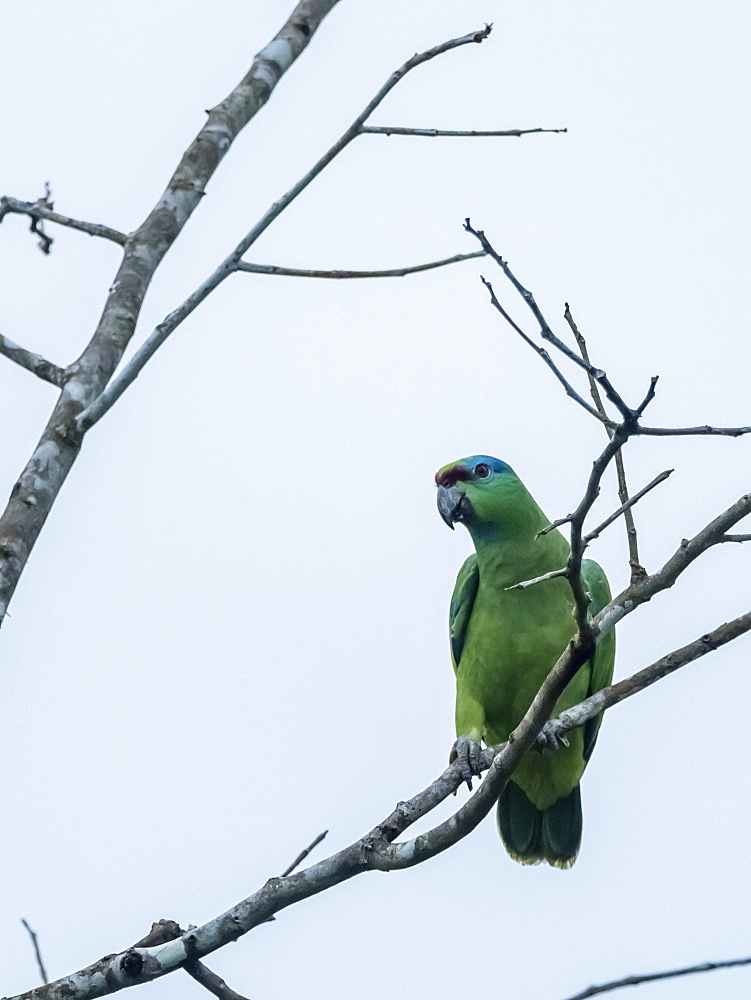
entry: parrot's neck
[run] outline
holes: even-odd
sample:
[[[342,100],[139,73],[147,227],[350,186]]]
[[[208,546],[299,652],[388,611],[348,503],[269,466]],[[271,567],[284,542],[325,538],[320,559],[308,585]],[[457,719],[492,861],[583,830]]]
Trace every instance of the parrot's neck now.
[[[505,588],[523,581],[536,578],[565,566],[570,553],[570,545],[557,529],[536,538],[538,532],[550,523],[538,508],[534,515],[520,524],[492,525],[488,524],[468,526],[474,543],[482,582]]]

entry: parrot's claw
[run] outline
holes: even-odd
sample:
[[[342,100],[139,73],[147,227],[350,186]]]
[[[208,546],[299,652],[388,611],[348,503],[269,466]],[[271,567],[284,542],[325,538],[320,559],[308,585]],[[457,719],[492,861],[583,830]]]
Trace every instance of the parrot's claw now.
[[[570,746],[569,741],[566,735],[566,731],[558,720],[554,719],[547,722],[537,737],[534,748],[539,752],[553,751]]]
[[[449,759],[450,764],[458,760],[462,779],[467,785],[469,790],[472,791],[472,778],[481,776],[482,766],[482,748],[480,742],[470,737],[460,736],[455,740]]]

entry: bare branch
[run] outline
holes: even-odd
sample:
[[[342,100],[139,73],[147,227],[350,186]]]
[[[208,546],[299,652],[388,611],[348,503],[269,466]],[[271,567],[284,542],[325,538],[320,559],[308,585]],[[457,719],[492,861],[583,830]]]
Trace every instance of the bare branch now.
[[[222,1000],[247,1000],[227,985],[219,976],[214,973],[204,964],[197,960],[189,960],[184,963],[184,970],[208,990]],[[126,954],[131,953],[138,949],[153,948],[178,939],[185,935],[186,931],[175,921],[162,919],[152,924],[150,931],[130,948]]]
[[[375,278],[386,277],[399,277],[448,265],[466,260],[485,256],[484,250],[467,254],[460,254],[447,258],[432,262],[400,268],[366,271],[338,270],[318,270],[291,268],[272,265],[255,264],[242,261],[238,263],[236,270],[252,273],[298,277],[337,279]]]
[[[25,202],[9,196],[5,196],[0,199],[0,223],[7,214],[20,214],[28,216],[32,221],[31,231],[35,232],[40,238],[40,248],[44,254],[49,254],[53,240],[43,230],[39,230],[38,223],[44,220],[94,236],[103,238],[124,246],[127,239],[126,234],[101,224],[78,220],[61,214],[52,210],[52,202],[42,198],[36,202]]]
[[[201,961],[189,962],[184,965],[185,971],[212,994],[222,1000],[245,1000],[247,999],[227,985],[225,981],[212,971]]]
[[[524,135],[536,133],[566,133],[568,128],[552,129],[540,128],[486,131],[470,130],[454,130],[422,129],[386,126],[363,126],[361,130],[362,134],[378,134],[428,137],[520,137]]]
[[[487,25],[484,29],[450,40],[422,53],[416,54],[393,73],[361,113],[339,139],[291,189],[269,208],[256,224],[217,268],[185,301],[159,324],[119,374],[97,399],[78,415],[77,426],[79,433],[85,432],[101,418],[136,378],[153,355],[169,336],[194,310],[210,294],[230,275],[240,270],[241,258],[271,224],[288,206],[333,160],[351,142],[361,134],[363,124],[389,93],[410,70],[448,51],[467,44],[482,42],[490,34],[491,26]]]
[[[0,335],[0,353],[40,378],[62,388],[65,374],[63,369],[48,361],[40,355],[36,354],[25,349],[8,338]]]
[[[492,284],[481,275],[481,281],[488,290],[490,297],[491,303],[509,324],[536,353],[540,356],[563,386],[567,395],[576,401],[590,414],[610,428],[614,428],[616,424],[605,415],[602,415],[581,397],[562,374],[551,358],[547,350],[534,342],[515,322],[506,311],[495,294]]]
[[[751,426],[729,427],[718,427],[707,425],[679,428],[670,428],[648,427],[639,425],[636,431],[639,435],[658,436],[711,436],[715,435],[737,437],[751,433]]]
[[[591,646],[574,638],[539,691],[525,717],[506,744],[483,751],[484,767],[491,766],[488,775],[470,798],[450,819],[411,841],[394,843],[398,836],[456,790],[463,780],[458,765],[449,766],[431,785],[406,802],[401,802],[383,822],[350,846],[300,872],[284,877],[270,879],[262,888],[217,918],[170,941],[168,933],[148,938],[122,953],[107,957],[59,981],[18,996],[12,1000],[67,1000],[73,994],[77,1000],[88,1000],[161,977],[212,952],[272,918],[278,911],[368,870],[396,870],[417,864],[452,846],[470,832],[491,809],[510,774],[531,747],[560,694],[577,669],[591,656]],[[606,689],[615,704],[645,687],[638,678],[648,672],[649,683],[751,629],[751,612],[655,663],[632,678]],[[630,587],[628,592],[665,589],[657,574]],[[704,542],[717,522],[734,517],[739,512],[731,508],[704,529]],[[593,620],[605,632],[605,619],[617,604],[617,599]],[[582,707],[575,706],[559,718],[568,719]],[[591,698],[583,703],[599,713],[606,705],[591,706]]]
[[[722,542],[729,542],[740,543],[748,541],[751,541],[751,534],[726,534],[719,540]]]
[[[38,941],[38,936],[25,919],[21,917],[21,922],[28,933],[31,939],[42,983],[45,984],[49,981],[42,957]]]
[[[644,576],[646,571],[639,561],[638,547],[638,539],[634,520],[631,510],[625,510],[625,520],[629,552],[629,561],[632,581]],[[587,363],[591,364],[585,339],[579,330],[572,316],[568,302],[565,302],[564,317],[571,329],[582,357]],[[615,455],[616,470],[618,483],[618,495],[622,504],[627,503],[629,496],[622,450]],[[603,417],[607,416],[596,381],[588,375],[591,395],[598,411]],[[613,432],[606,427],[607,432],[610,436]]]
[[[535,578],[523,581],[509,587],[503,588],[507,591],[518,590],[522,590],[542,582],[552,579],[568,576],[568,569],[564,567]],[[537,534],[547,533],[552,528],[548,527],[542,532]]]
[[[67,368],[64,388],[38,445],[19,478],[0,522],[0,624],[30,553],[62,485],[80,451],[82,436],[76,417],[101,394],[120,361],[134,331],[143,301],[156,269],[198,205],[207,184],[240,131],[266,103],[280,79],[308,45],[326,14],[335,6],[338,0],[301,0],[274,39],[257,54],[247,74],[224,100],[211,110],[203,127],[188,148],[157,204],[143,222],[126,240],[122,261],[109,290],[105,306],[96,331],[80,358]]]
[[[751,630],[751,611],[720,626],[683,647],[668,654],[629,677],[601,690],[546,724],[544,730],[555,734],[562,733],[579,726],[627,698],[641,691],[669,674]]]
[[[622,514],[627,514],[636,503],[649,492],[668,478],[674,470],[670,469],[664,471],[652,480],[649,484],[629,499],[592,531],[583,538],[585,545],[600,536],[600,533],[618,518]],[[622,453],[618,452],[615,457],[617,461],[617,457]]]
[[[751,964],[751,956],[741,959],[729,960],[713,963],[709,962],[674,970],[657,973],[629,976],[622,979],[599,985],[593,986],[570,997],[566,1000],[584,1000],[597,995],[624,987],[638,985],[643,983],[694,974],[747,965]]]
[[[673,586],[677,579],[701,554],[722,541],[728,529],[751,513],[751,493],[743,496],[710,522],[691,539],[683,539],[678,548],[661,569],[654,573],[632,583],[592,619],[592,627],[598,636],[612,629],[622,618],[631,613],[642,604],[648,602],[657,594]]]
[[[301,852],[288,868],[283,872],[281,877],[288,877],[314,849],[318,844],[322,842],[328,833],[328,830],[324,830],[321,834],[319,834],[307,848]]]
[[[613,386],[603,370],[596,368],[579,356],[555,335],[540,310],[531,292],[522,285],[511,271],[506,261],[494,249],[482,230],[476,230],[471,226],[470,219],[465,219],[464,229],[477,238],[484,250],[496,261],[532,312],[539,325],[541,336],[555,347],[570,360],[585,371],[601,386],[607,397],[616,407],[625,421],[634,421],[635,413],[625,402]]]
[[[622,415],[624,424],[628,426],[629,435],[667,436],[716,435],[737,437],[751,433],[751,426],[727,427],[718,427],[707,425],[683,428],[663,428],[642,426],[639,422],[645,408],[654,397],[657,377],[651,379],[649,390],[641,404],[635,409],[630,409],[610,382],[605,372],[579,357],[553,333],[536,304],[531,292],[522,286],[510,270],[507,263],[493,248],[482,230],[475,230],[467,218],[464,228],[478,239],[484,249],[499,264],[538,320],[542,337],[551,343],[568,358],[585,371],[603,390]],[[588,412],[612,431],[617,426],[615,422],[588,404],[571,386],[552,361],[547,351],[535,344],[510,317],[496,297],[489,282],[482,278],[483,282],[491,294],[491,302],[513,328],[532,347],[551,369],[566,390],[567,394],[574,399]]]

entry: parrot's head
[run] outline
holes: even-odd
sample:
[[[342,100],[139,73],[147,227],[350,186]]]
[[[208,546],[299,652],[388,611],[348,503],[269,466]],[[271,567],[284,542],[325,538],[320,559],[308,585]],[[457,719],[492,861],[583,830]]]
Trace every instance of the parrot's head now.
[[[511,468],[504,461],[485,455],[476,455],[452,463],[439,470],[435,477],[438,489],[437,502],[439,513],[447,525],[452,528],[457,521],[463,523],[471,530],[482,530],[483,526],[500,527],[521,484]]]

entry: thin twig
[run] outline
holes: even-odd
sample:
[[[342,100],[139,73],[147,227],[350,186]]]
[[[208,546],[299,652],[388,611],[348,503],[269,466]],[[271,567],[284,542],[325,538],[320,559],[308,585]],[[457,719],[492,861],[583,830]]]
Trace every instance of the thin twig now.
[[[632,582],[636,579],[643,577],[646,571],[639,561],[638,546],[638,539],[633,515],[630,510],[625,510],[625,521],[629,552],[629,562]],[[619,498],[622,504],[628,503],[629,494],[622,451],[618,451],[615,457]],[[591,363],[585,339],[579,330],[572,316],[568,302],[565,302],[564,317],[572,331],[580,351],[582,357],[587,363]],[[600,395],[598,385],[592,376],[588,374],[591,395],[598,411],[606,418],[607,414]],[[606,427],[607,434],[612,435],[612,431]]]
[[[38,936],[25,919],[21,917],[21,922],[30,936],[34,950],[37,963],[43,985],[49,982],[49,981],[42,957],[38,942]]]
[[[123,246],[127,239],[126,234],[104,225],[75,219],[52,210],[52,202],[41,199],[36,202],[26,202],[9,196],[0,197],[0,223],[7,214],[20,214],[28,216],[32,221],[31,230],[40,237],[40,248],[44,254],[49,254],[53,239],[37,227],[40,221],[44,220],[94,236],[106,239]]]
[[[272,205],[235,248],[205,281],[176,309],[159,324],[118,375],[92,404],[79,413],[77,420],[78,431],[84,432],[96,423],[136,378],[153,355],[175,329],[193,312],[196,307],[230,275],[238,271],[241,258],[271,224],[288,206],[333,160],[351,142],[360,135],[365,121],[406,74],[416,67],[444,53],[467,44],[480,43],[489,36],[492,26],[486,25],[484,29],[447,41],[424,52],[413,56],[391,75],[361,113],[339,139],[291,189]]]
[[[200,961],[185,962],[184,970],[205,988],[220,1000],[247,1000],[244,996],[235,991],[221,978]]]
[[[0,335],[0,353],[40,378],[62,388],[65,374],[63,369],[45,359],[41,355],[28,351],[8,338]]]
[[[492,284],[481,275],[481,281],[488,291],[491,303],[509,324],[522,338],[545,362],[562,385],[567,395],[580,404],[588,413],[608,426],[613,428],[616,426],[615,422],[602,415],[582,398],[580,394],[574,389],[552,360],[548,351],[543,347],[536,344],[515,322],[506,311],[495,294]]]
[[[236,270],[252,273],[298,277],[334,279],[347,279],[393,277],[399,277],[448,265],[465,260],[486,256],[483,250],[471,253],[455,255],[451,257],[427,263],[400,268],[381,270],[362,271],[344,270],[322,270],[291,268],[273,265],[256,264],[240,261],[237,266]]]
[[[569,1000],[584,1000],[597,995],[624,987],[638,985],[643,983],[694,974],[747,965],[751,964],[751,956],[740,959],[723,961],[714,963],[710,962],[688,967],[658,973],[629,976],[622,979],[603,984],[593,986],[566,999]]]
[[[704,425],[691,427],[675,428],[647,427],[639,424],[636,433],[641,435],[656,436],[727,436],[736,437],[751,434],[751,425],[735,427],[717,427],[709,425]]]
[[[307,848],[301,852],[293,862],[282,874],[282,878],[286,877],[291,874],[314,849],[317,845],[323,841],[329,830],[325,830],[320,834],[319,834]]]
[[[507,262],[495,251],[482,230],[476,230],[471,226],[470,219],[465,219],[464,229],[476,237],[483,248],[496,262],[532,312],[539,325],[542,338],[550,343],[575,364],[591,375],[602,388],[608,398],[618,410],[624,421],[634,421],[635,413],[624,401],[614,387],[603,370],[596,368],[579,356],[554,334],[538,306],[531,291],[525,288],[511,271]]]
[[[643,497],[653,489],[664,481],[671,475],[674,470],[670,469],[662,472],[656,477],[646,486],[631,497],[599,525],[585,536],[583,540],[586,545],[593,540],[599,537],[600,533],[618,518],[622,514],[628,515],[632,507]],[[619,451],[615,457],[616,463],[620,454]],[[640,576],[644,575],[646,571],[643,571]]]
[[[532,579],[522,581],[509,587],[503,588],[507,591],[522,590],[545,581],[561,577],[568,577],[568,569],[564,567]],[[546,532],[551,529],[545,529],[545,534]]]
[[[751,534],[725,534],[721,540],[723,542],[729,542],[740,543],[748,541],[751,541]]]
[[[524,135],[536,133],[566,133],[568,128],[552,129],[539,128],[489,131],[483,130],[455,130],[425,129],[385,126],[364,126],[360,129],[363,134],[378,134],[427,137],[520,137]]]

